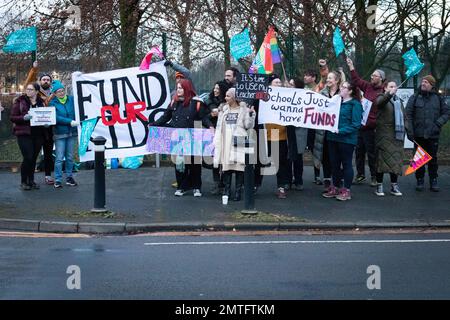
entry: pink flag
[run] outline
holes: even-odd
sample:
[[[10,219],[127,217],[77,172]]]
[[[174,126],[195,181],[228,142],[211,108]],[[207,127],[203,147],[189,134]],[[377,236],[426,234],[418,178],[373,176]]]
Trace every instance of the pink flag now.
[[[153,54],[155,54],[161,58],[162,59],[164,59],[164,55],[163,54],[160,50],[158,46],[155,46],[151,48],[151,49],[146,55],[142,61],[140,65],[140,70],[145,70],[149,69],[149,68]]]

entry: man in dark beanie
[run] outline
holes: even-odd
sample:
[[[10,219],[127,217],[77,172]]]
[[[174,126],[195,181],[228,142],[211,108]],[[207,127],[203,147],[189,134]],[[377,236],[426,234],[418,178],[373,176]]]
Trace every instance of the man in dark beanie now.
[[[432,75],[428,75],[422,78],[421,85],[418,92],[409,98],[406,108],[406,127],[408,138],[416,143],[414,153],[419,145],[433,158],[428,164],[428,172],[430,180],[430,190],[435,192],[439,191],[437,180],[438,175],[437,173],[438,169],[437,156],[439,140],[441,129],[449,119],[450,113],[449,107],[446,103],[444,97],[439,94],[435,87],[436,81]],[[425,165],[416,171],[417,184],[416,191],[424,191]]]

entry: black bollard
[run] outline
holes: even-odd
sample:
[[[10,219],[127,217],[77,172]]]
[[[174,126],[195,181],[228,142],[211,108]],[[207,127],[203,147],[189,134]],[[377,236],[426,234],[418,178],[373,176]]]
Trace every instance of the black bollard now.
[[[250,154],[254,154],[255,150],[254,144],[248,137],[245,141],[245,160],[244,183],[245,208],[245,209],[241,211],[242,214],[251,215],[255,215],[259,212],[255,209],[254,188],[254,165],[250,163]]]
[[[95,183],[94,204],[94,208],[90,211],[98,213],[107,212],[105,205],[106,201],[105,190],[105,163],[104,165],[105,157],[105,146],[106,140],[103,136],[99,136],[93,139],[94,144],[95,158]]]

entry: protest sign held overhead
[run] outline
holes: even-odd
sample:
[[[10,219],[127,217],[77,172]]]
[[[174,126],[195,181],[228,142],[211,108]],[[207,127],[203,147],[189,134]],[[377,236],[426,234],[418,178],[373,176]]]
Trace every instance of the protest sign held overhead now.
[[[92,137],[101,136],[107,138],[105,158],[121,158],[148,154],[146,146],[148,134],[148,123],[153,121],[162,114],[170,103],[169,88],[166,69],[161,61],[150,65],[148,70],[139,70],[139,68],[131,68],[88,74],[74,73],[72,77],[76,117],[77,122],[100,117],[100,119],[95,127]],[[93,143],[90,142],[85,154],[80,157],[81,161],[94,160]]]
[[[265,101],[261,100],[259,110],[259,124],[271,123],[286,126],[290,125],[298,127],[327,130],[332,132],[336,132],[338,128],[339,115],[341,100],[341,96],[335,96],[331,99],[309,90],[278,87],[274,87],[270,86],[268,90],[269,100]]]

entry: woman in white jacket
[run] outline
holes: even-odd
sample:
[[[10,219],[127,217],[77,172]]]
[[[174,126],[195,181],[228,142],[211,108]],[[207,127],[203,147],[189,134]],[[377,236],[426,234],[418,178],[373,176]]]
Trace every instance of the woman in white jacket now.
[[[235,174],[235,192],[234,201],[240,201],[241,197],[244,180],[245,158],[244,143],[245,139],[248,135],[246,130],[254,128],[256,114],[254,107],[248,108],[246,103],[237,101],[235,96],[236,92],[235,88],[232,88],[227,91],[225,98],[226,104],[222,105],[219,111],[218,120],[214,140],[215,149],[214,156],[214,167],[222,166],[224,186],[224,191],[223,195],[230,197],[231,191],[231,183],[233,171]]]

